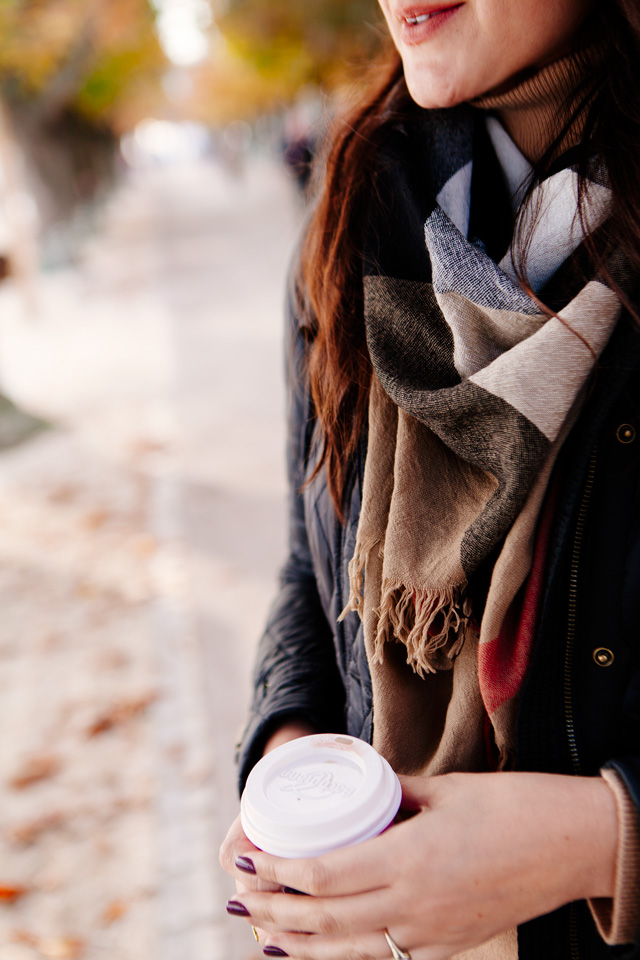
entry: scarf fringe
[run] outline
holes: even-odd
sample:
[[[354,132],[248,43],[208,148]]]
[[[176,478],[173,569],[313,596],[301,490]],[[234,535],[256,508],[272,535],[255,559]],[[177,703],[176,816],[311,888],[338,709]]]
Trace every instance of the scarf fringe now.
[[[378,611],[378,622],[374,648],[374,661],[381,664],[384,659],[384,645],[393,639],[405,645],[407,650],[407,662],[418,675],[422,678],[440,668],[435,660],[442,660],[441,650],[448,660],[454,660],[462,650],[471,616],[471,600],[465,593],[466,585],[434,590],[405,587],[401,584],[387,582],[383,584],[382,600]]]
[[[372,550],[381,543],[381,539],[370,537],[356,543],[355,552],[348,566],[350,593],[348,602],[338,617],[338,622],[342,622],[350,612],[356,612],[362,617],[363,594],[364,588],[364,572],[368,557]]]
[[[397,583],[384,581],[380,606],[375,612],[378,618],[374,649],[374,662],[382,663],[384,659],[384,645],[392,640],[402,643],[407,647],[407,662],[420,677],[435,672],[438,668],[434,661],[447,645],[446,656],[451,661],[458,656],[464,644],[471,615],[471,600],[466,594],[466,584],[435,590],[424,589],[420,590]],[[348,568],[350,587],[349,601],[337,619],[341,623],[350,612],[356,612],[362,617],[365,566],[371,552],[377,545],[382,552],[382,541],[378,538],[369,538],[358,542]]]

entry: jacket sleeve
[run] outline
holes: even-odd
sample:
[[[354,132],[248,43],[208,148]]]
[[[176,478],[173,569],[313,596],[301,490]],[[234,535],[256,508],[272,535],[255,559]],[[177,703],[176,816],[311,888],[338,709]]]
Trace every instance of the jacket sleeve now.
[[[259,644],[253,674],[254,692],[248,721],[238,747],[239,785],[241,791],[252,767],[261,756],[265,741],[273,729],[287,717],[305,718],[317,731],[340,732],[344,729],[345,692],[337,664],[332,631],[321,606],[307,534],[304,496],[302,492],[313,424],[305,366],[307,335],[301,324],[299,301],[292,276],[287,297],[287,329],[285,339],[285,369],[287,385],[287,461],[289,492],[289,534],[288,557],[281,571],[279,590],[270,610],[265,630]]]

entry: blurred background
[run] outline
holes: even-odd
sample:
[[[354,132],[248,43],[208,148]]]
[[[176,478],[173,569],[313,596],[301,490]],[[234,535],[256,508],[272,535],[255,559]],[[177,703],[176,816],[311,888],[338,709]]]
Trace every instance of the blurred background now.
[[[251,661],[285,550],[281,352],[282,302],[287,264],[310,202],[309,164],[330,123],[356,93],[384,35],[374,0],[38,0],[0,0],[0,850],[0,960],[241,960],[261,955],[245,923],[228,920],[224,907],[232,889],[217,865],[217,848],[238,808],[233,753],[249,697]]]

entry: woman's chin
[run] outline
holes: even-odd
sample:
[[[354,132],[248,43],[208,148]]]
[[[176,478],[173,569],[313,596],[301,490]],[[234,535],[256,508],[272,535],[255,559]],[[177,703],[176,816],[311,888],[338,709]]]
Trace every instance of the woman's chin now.
[[[407,87],[412,98],[418,105],[426,109],[441,109],[453,107],[469,99],[472,94],[468,94],[464,85],[452,82],[451,73],[442,75],[439,70],[436,75],[430,72],[408,69],[405,62],[405,76]]]
[[[442,109],[454,107],[468,99],[458,91],[453,89],[444,91],[436,87],[418,83],[413,84],[407,80],[407,86],[412,99],[421,107],[427,109]]]

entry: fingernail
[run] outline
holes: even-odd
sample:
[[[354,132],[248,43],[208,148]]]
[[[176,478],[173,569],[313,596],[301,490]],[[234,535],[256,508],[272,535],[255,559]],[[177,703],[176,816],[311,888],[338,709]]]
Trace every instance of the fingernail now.
[[[274,957],[281,958],[290,956],[286,952],[279,948],[275,946],[266,946],[263,950],[264,954],[269,957]]]
[[[298,890],[290,887],[285,886],[282,888],[282,892],[289,894],[303,896],[307,895],[303,892]]]
[[[231,915],[245,917],[249,917],[250,913],[243,904],[237,901],[231,900],[227,903],[226,908],[227,912]]]
[[[237,868],[247,873],[256,875],[256,870],[253,862],[250,858],[246,857],[236,857],[235,864]]]

